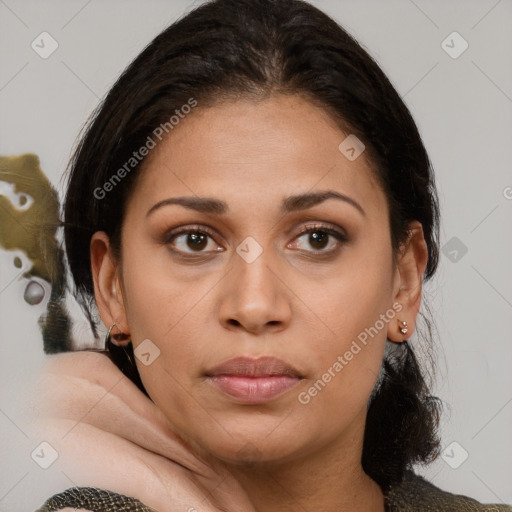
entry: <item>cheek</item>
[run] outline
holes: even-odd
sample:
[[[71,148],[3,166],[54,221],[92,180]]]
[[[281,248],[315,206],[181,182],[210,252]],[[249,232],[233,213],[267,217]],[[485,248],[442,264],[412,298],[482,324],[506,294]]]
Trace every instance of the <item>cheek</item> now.
[[[332,351],[341,351],[362,333],[376,325],[381,338],[385,339],[386,329],[380,320],[382,316],[393,304],[392,254],[390,244],[384,236],[379,241],[379,235],[374,233],[373,238],[367,236],[347,248],[338,267],[334,269],[330,276],[317,285],[312,286],[310,281],[307,286],[309,290],[302,290],[307,296],[307,303],[317,315],[319,322],[324,324],[323,332],[327,332],[332,340]],[[373,243],[367,242],[369,238]]]
[[[324,283],[324,287],[309,295],[308,303],[314,311],[318,311],[317,327],[322,334],[318,336],[311,336],[309,350],[314,358],[317,371],[310,384],[299,397],[299,402],[311,409],[311,417],[326,416],[326,411],[336,410],[340,414],[336,416],[341,422],[346,415],[351,416],[365,406],[377,379],[381,364],[387,336],[387,329],[390,322],[396,322],[396,312],[392,305],[392,281],[389,270],[392,262],[390,247],[383,243],[380,255],[372,251],[355,251],[346,260],[348,265],[339,272],[337,278]],[[310,325],[310,331],[314,331],[314,326]]]
[[[138,243],[128,235],[125,240],[123,248],[123,263],[122,267],[124,304],[131,333],[135,346],[147,337],[158,344],[173,338],[173,333],[180,324],[188,321],[189,312],[201,307],[204,298],[215,281],[212,275],[205,278],[200,273],[180,272],[180,267],[172,262],[166,248],[147,243]]]
[[[199,354],[204,349],[197,340],[205,340],[204,319],[209,302],[208,292],[215,282],[210,279],[199,279],[191,283],[180,279],[169,271],[170,266],[161,255],[150,254],[138,255],[136,246],[131,248],[127,242],[125,252],[126,256],[123,260],[123,298],[133,346],[136,356],[138,347],[148,347],[151,354],[151,364],[145,365],[142,358],[136,360],[139,372],[145,386],[151,397],[157,400],[162,396],[168,400],[179,396],[180,383],[188,382],[189,374],[197,367]],[[153,361],[153,353],[158,355]]]
[[[317,338],[313,346],[308,347],[316,372],[297,395],[297,402],[302,409],[301,415],[310,430],[317,430],[320,426],[319,442],[337,436],[340,432],[345,431],[356,418],[364,418],[369,398],[374,387],[380,370],[386,341],[386,322],[379,319],[380,313],[376,315],[369,314],[368,309],[364,308],[360,311],[339,314],[336,320],[332,319],[332,323],[336,336],[330,335],[322,340]],[[375,312],[379,311],[379,307],[374,303]]]

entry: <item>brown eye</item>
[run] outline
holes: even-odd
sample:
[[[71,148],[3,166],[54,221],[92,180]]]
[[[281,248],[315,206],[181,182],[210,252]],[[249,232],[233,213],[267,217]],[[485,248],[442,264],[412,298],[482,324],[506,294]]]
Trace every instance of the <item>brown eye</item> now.
[[[218,245],[213,238],[213,234],[208,233],[204,228],[198,229],[189,229],[191,228],[169,233],[166,237],[165,242],[170,247],[173,252],[180,253],[184,255],[190,255],[194,253],[199,254],[222,251],[224,249]]]
[[[186,243],[189,248],[193,250],[200,250],[204,249],[207,245],[207,240],[208,236],[202,233],[189,233],[187,236]]]
[[[339,249],[343,242],[347,241],[346,235],[342,231],[324,226],[315,226],[303,230],[296,239],[297,241],[293,243],[293,248],[297,248],[305,252],[328,253],[334,252]]]
[[[309,238],[308,242],[313,248],[321,250],[325,248],[328,244],[330,235],[324,232],[318,231],[313,232],[309,233]]]

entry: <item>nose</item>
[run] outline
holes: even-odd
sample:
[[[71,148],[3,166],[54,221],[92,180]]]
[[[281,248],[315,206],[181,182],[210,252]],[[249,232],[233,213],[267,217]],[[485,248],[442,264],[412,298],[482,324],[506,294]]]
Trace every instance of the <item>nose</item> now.
[[[277,265],[271,263],[265,255],[265,251],[254,261],[249,263],[234,253],[234,266],[224,279],[221,302],[219,310],[219,319],[223,326],[230,330],[239,329],[255,334],[259,334],[267,332],[278,332],[284,329],[289,325],[291,317],[291,306],[290,299],[292,294],[279,272]]]

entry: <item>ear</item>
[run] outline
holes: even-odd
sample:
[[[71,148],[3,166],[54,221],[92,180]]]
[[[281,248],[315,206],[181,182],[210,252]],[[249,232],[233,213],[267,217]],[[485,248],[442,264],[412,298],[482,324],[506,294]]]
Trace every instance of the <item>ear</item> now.
[[[126,345],[129,341],[129,336],[127,341],[119,341],[115,339],[115,335],[125,334],[129,335],[129,327],[126,319],[126,315],[119,276],[120,272],[120,267],[114,256],[108,235],[102,231],[95,232],[91,239],[90,248],[91,268],[94,287],[94,292],[99,314],[104,325],[108,327],[115,323],[116,325],[113,330],[111,340],[115,345]]]
[[[395,271],[394,288],[394,302],[399,303],[402,307],[395,320],[388,323],[387,338],[394,342],[401,342],[410,338],[415,329],[417,316],[420,308],[421,302],[423,277],[428,259],[428,252],[421,223],[413,220],[409,225],[409,234],[407,240],[400,248]],[[403,334],[400,330],[402,321],[407,322],[407,333]]]

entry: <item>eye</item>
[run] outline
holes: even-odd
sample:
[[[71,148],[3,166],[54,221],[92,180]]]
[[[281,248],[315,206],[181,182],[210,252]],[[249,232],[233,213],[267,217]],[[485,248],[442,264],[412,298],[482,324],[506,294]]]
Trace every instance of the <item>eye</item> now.
[[[213,240],[214,234],[204,227],[191,227],[186,229],[182,229],[178,231],[173,231],[167,234],[165,238],[165,243],[170,246],[170,249],[175,252],[190,254],[203,254],[211,252],[219,252],[225,250]]]
[[[348,241],[345,233],[340,230],[324,225],[317,225],[304,229],[295,240],[298,240],[287,246],[290,248],[299,248],[301,251],[323,253],[330,254],[336,252],[341,247],[342,243]]]
[[[193,226],[185,228],[177,229],[166,234],[164,243],[169,246],[170,250],[182,256],[186,257],[195,255],[200,256],[224,251],[224,248],[218,245],[215,241],[215,234],[205,226]],[[293,242],[287,245],[288,248],[295,249],[308,253],[315,253],[325,255],[331,255],[339,250],[343,242],[347,242],[347,237],[343,231],[324,225],[317,225],[308,227],[300,232]]]

